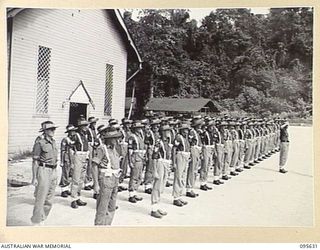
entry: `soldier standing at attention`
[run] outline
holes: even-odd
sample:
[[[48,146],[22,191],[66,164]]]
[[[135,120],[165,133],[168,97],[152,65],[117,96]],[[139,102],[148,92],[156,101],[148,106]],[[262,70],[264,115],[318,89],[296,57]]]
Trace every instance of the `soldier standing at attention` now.
[[[129,202],[134,203],[143,199],[143,198],[138,196],[136,193],[141,183],[142,179],[142,175],[143,167],[145,163],[146,151],[144,140],[142,137],[143,132],[142,130],[144,126],[140,121],[135,121],[132,126],[133,134],[132,132],[128,140],[128,144],[129,162],[130,169],[129,192]]]
[[[128,172],[128,139],[130,136],[131,132],[130,128],[132,123],[132,120],[131,120],[124,118],[122,120],[122,125],[120,128],[120,132],[122,133],[121,148],[121,156],[122,158],[120,162],[120,167],[122,171],[119,179],[119,183],[122,183],[126,177],[126,176]],[[127,188],[122,185],[119,185],[118,189],[119,192],[127,190]]]
[[[208,186],[207,182],[208,178],[208,173],[210,165],[212,161],[212,157],[214,148],[214,139],[212,135],[213,129],[214,121],[208,118],[205,127],[203,127],[203,133],[201,134],[203,146],[202,149],[202,153],[203,157],[202,157],[200,173],[200,189],[205,191],[210,190],[212,190],[212,187]]]
[[[238,123],[233,121],[230,125],[230,130],[232,145],[232,152],[230,166],[230,175],[234,176],[238,175],[235,171],[238,166],[239,152],[239,137],[238,132],[235,128],[235,127],[237,124]]]
[[[190,146],[188,138],[189,125],[185,123],[182,123],[179,128],[179,132],[175,139],[173,150],[173,168],[174,172],[173,193],[173,199],[174,197],[173,205],[181,207],[184,205],[187,205],[187,202],[181,199],[181,197],[185,188],[186,172],[189,164],[190,158]]]
[[[61,187],[61,197],[67,198],[70,194],[71,196],[70,187],[70,178],[72,175],[73,168],[74,162],[74,143],[73,139],[75,135],[77,129],[71,124],[69,124],[66,128],[66,132],[64,132],[69,134],[66,137],[62,139],[61,144],[61,149],[60,165],[62,169],[61,179],[60,182],[59,186]]]
[[[191,148],[191,161],[189,164],[187,172],[186,192],[186,196],[189,197],[194,198],[198,196],[200,194],[194,193],[193,189],[195,184],[196,175],[200,166],[201,162],[201,157],[202,157],[201,153],[202,149],[202,143],[200,135],[202,132],[201,127],[203,123],[203,120],[199,117],[195,117],[192,121],[192,128],[190,129],[189,136]]]
[[[48,121],[42,125],[42,130],[44,133],[43,138],[37,140],[33,148],[33,171],[32,184],[36,187],[35,192],[35,202],[33,212],[31,219],[33,225],[41,225],[48,215],[52,207],[52,202],[54,198],[55,188],[57,184],[57,171],[56,171],[58,156],[58,152],[55,140],[53,138],[56,127],[52,121]]]
[[[222,171],[222,179],[224,180],[228,180],[232,178],[232,177],[229,176],[229,169],[231,161],[232,151],[232,143],[231,134],[229,130],[229,128],[225,127],[223,130],[224,144],[224,157]],[[226,123],[226,127],[230,124]]]
[[[152,119],[150,123],[151,129],[147,130],[145,134],[145,143],[147,147],[147,159],[145,173],[144,177],[145,193],[151,194],[152,190],[153,176],[153,167],[154,169],[153,162],[154,164],[153,158],[153,154],[156,141],[159,140],[160,135],[159,134],[159,130],[160,122],[162,122],[158,119]]]
[[[287,173],[287,172],[286,168],[285,168],[288,156],[289,146],[289,135],[288,131],[289,123],[287,120],[284,120],[284,122],[280,127],[280,151],[279,168],[279,172],[285,174],[283,173]]]
[[[215,148],[214,152],[215,158],[214,156],[215,161],[214,166],[214,179],[213,184],[218,185],[223,184],[225,183],[219,179],[222,177],[222,171],[224,156],[224,141],[223,132],[224,120],[220,122],[222,123],[218,122],[219,129],[215,126],[213,126],[213,132],[212,132],[215,143]]]
[[[74,139],[75,144],[74,145],[76,151],[74,157],[74,169],[72,178],[71,191],[71,196],[73,200],[71,203],[71,207],[75,209],[79,206],[84,206],[88,204],[80,199],[81,195],[81,190],[83,186],[85,179],[88,164],[89,156],[89,145],[87,127],[90,124],[84,119],[80,119],[78,122],[78,131],[75,136]]]
[[[250,126],[254,125],[253,124],[250,120],[248,123],[249,128],[245,127],[244,131],[245,139],[245,150],[244,167],[246,169],[251,169],[250,165],[249,167],[250,159],[250,158],[252,154],[252,149],[253,145],[252,141],[253,139],[253,135],[250,129]]]
[[[236,129],[238,133],[239,143],[239,156],[237,166],[239,167],[235,170],[238,172],[242,172],[243,170],[244,161],[245,151],[245,139],[243,130],[245,126],[246,122],[244,121],[239,121],[236,126]]]
[[[161,193],[163,193],[166,182],[166,179],[172,163],[171,159],[172,155],[171,148],[168,141],[170,134],[170,126],[166,124],[160,127],[161,137],[157,139],[153,152],[152,156],[153,160],[153,184],[151,196],[151,203],[152,207],[151,216],[157,218],[161,218],[168,214],[159,207]]]
[[[121,175],[120,162],[120,156],[117,151],[116,148],[119,139],[122,135],[117,129],[105,127],[100,129],[100,137],[102,141],[102,145],[97,150],[95,155],[92,160],[93,164],[93,174],[95,175],[95,179],[98,179],[99,187],[99,194],[97,198],[95,221],[94,224],[100,226],[107,225],[111,225],[113,220],[114,215],[116,210],[116,203],[118,188],[119,176]]]
[[[89,190],[93,189],[92,166],[92,158],[94,154],[93,149],[94,151],[94,144],[97,139],[97,133],[96,124],[99,119],[94,117],[89,117],[88,122],[89,122],[89,126],[87,130],[88,134],[89,148],[89,157],[88,164],[85,181],[85,185],[84,190]]]

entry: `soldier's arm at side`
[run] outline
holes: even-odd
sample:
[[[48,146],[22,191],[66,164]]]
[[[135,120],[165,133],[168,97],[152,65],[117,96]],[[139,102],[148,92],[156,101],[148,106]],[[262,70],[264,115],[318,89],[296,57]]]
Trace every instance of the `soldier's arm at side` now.
[[[32,182],[31,180],[32,185],[36,186],[37,184],[37,174],[39,166],[40,155],[41,151],[41,146],[39,142],[36,142],[33,149],[33,155],[32,172]]]

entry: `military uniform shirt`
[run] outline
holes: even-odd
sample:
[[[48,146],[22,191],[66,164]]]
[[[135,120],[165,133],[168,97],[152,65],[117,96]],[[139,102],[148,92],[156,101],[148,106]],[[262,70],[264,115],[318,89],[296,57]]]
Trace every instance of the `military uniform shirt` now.
[[[284,128],[281,128],[280,131],[280,141],[283,142],[289,142],[289,137],[288,130]]]
[[[181,151],[190,152],[190,144],[188,140],[189,139],[187,139],[180,134],[177,134],[175,141],[175,144],[174,142],[176,149],[177,147],[177,151]]]
[[[77,151],[88,151],[88,145],[89,143],[88,138],[88,134],[85,132],[80,131],[72,138],[75,143],[75,147]]]
[[[58,151],[57,149],[55,140],[46,136],[43,137],[45,138],[40,139],[36,142],[34,146],[33,159],[36,160],[40,161],[40,163],[44,163],[50,165],[55,165],[57,164],[58,156]]]
[[[111,167],[111,169],[116,170],[120,168],[120,156],[115,148],[112,148],[105,145],[102,145],[96,149],[96,153],[92,160],[93,162],[97,164],[99,168],[103,169],[107,169]]]

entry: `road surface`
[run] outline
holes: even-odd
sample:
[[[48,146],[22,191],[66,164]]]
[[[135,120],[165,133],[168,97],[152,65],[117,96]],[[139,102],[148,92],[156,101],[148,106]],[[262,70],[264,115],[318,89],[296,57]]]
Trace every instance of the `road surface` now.
[[[313,212],[313,160],[312,127],[290,127],[290,145],[288,165],[289,172],[281,175],[278,171],[279,152],[249,170],[246,170],[239,175],[219,186],[215,186],[212,191],[199,191],[199,182],[197,181],[197,192],[201,195],[195,199],[185,197],[189,204],[183,207],[172,206],[171,188],[167,188],[162,198],[162,206],[169,214],[161,219],[157,219],[150,216],[150,195],[143,193],[143,187],[140,188],[140,195],[145,199],[137,204],[128,203],[128,191],[119,193],[117,204],[119,208],[116,213],[113,223],[114,226],[243,226],[282,227],[312,227],[314,218]],[[88,202],[88,206],[75,209],[70,208],[71,199],[60,197],[60,188],[57,186],[53,209],[45,222],[45,226],[93,226],[95,214],[95,202],[90,191],[83,191],[83,200]],[[17,188],[8,186],[7,215],[7,226],[30,226],[34,199],[33,196],[34,186],[28,185]],[[8,168],[8,178],[31,182],[31,160],[29,159],[14,164],[10,164]],[[211,171],[209,179],[211,183],[213,179]]]

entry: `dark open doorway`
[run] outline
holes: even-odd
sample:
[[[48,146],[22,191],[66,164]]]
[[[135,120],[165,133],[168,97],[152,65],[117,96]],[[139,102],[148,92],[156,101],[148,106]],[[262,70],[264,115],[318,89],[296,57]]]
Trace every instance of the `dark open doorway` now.
[[[78,103],[70,102],[69,119],[69,124],[71,124],[75,126],[77,126],[78,119],[82,116],[86,119],[87,119],[87,104]]]

